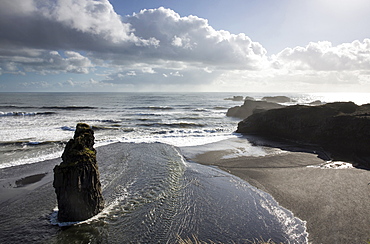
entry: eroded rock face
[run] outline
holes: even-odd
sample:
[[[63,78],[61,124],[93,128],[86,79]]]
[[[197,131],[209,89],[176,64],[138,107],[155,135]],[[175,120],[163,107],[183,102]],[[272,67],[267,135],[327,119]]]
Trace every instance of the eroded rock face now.
[[[104,207],[104,201],[102,195],[98,167],[96,159],[96,151],[93,147],[94,143],[94,138],[93,131],[88,124],[79,123],[76,127],[74,138],[68,142],[62,155],[63,162],[59,165],[55,166],[54,171],[54,180],[53,184],[57,197],[59,211],[58,214],[58,220],[63,222],[72,221],[78,221],[85,220],[99,213]]]
[[[275,137],[293,140],[308,143],[313,143],[321,146],[330,153],[333,159],[340,160],[348,160],[359,164],[365,167],[370,167],[370,104],[359,106],[351,102],[338,102],[317,106],[305,106],[301,105],[291,106],[279,109],[275,109],[252,115],[238,124],[237,132],[245,134],[255,134],[270,137]]]

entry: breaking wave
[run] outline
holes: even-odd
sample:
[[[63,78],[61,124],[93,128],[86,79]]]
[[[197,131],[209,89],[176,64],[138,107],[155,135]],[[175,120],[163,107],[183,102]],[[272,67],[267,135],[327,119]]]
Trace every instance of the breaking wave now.
[[[53,112],[0,112],[0,117],[11,116],[29,116],[46,115],[52,115],[57,113]]]

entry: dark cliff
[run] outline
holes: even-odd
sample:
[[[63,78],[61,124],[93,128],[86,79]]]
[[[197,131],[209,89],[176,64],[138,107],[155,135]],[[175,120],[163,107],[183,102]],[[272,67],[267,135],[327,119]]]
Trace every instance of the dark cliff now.
[[[370,104],[359,106],[351,102],[338,102],[317,106],[307,106],[299,105],[276,109],[254,114],[244,120],[238,124],[237,132],[245,134],[255,134],[267,137],[282,138],[307,143],[317,144],[330,153],[332,158],[338,160],[347,160],[368,168],[370,167]]]

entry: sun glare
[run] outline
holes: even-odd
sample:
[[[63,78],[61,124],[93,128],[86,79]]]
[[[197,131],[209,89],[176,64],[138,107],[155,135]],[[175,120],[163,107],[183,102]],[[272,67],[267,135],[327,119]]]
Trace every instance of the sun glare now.
[[[315,5],[319,8],[329,12],[332,12],[340,14],[350,13],[351,14],[355,12],[360,12],[365,8],[370,6],[370,1],[366,0],[350,0],[352,1],[346,0],[315,0]]]

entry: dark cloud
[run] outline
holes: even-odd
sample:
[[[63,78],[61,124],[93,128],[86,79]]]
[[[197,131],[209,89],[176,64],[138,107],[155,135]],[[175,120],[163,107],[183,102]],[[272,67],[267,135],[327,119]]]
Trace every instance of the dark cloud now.
[[[66,0],[55,3],[46,1],[27,1],[19,11],[12,5],[2,2],[0,6],[2,13],[0,20],[0,26],[2,30],[0,34],[1,54],[5,56],[8,49],[16,50],[20,47],[48,50],[63,50],[88,51],[91,58],[110,60],[118,65],[137,62],[146,63],[151,63],[161,60],[169,60],[218,66],[226,68],[256,69],[266,52],[260,44],[253,42],[245,35],[233,35],[225,31],[216,31],[203,19],[193,16],[181,17],[172,10],[162,8],[142,11],[127,18],[127,23],[123,23],[108,1],[74,1]],[[6,7],[10,11],[5,11]]]

